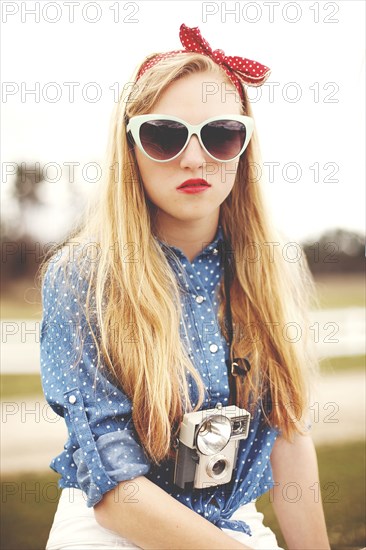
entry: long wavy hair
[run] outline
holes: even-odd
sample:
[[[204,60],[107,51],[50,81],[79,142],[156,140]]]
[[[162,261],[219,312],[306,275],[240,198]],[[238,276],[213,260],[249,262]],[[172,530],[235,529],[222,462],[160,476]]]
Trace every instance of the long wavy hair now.
[[[132,116],[153,111],[154,105],[171,83],[191,73],[209,71],[231,84],[226,75],[209,57],[194,53],[182,53],[160,61],[133,85],[126,88],[114,108],[101,185],[91,198],[80,221],[52,252],[59,253],[70,243],[94,241],[98,248],[98,260],[92,262],[81,253],[76,259],[80,267],[88,263],[88,289],[86,301],[81,304],[96,345],[99,365],[108,370],[132,402],[132,419],[141,442],[150,459],[157,463],[171,455],[172,441],[185,411],[199,410],[204,398],[204,385],[182,342],[180,327],[182,316],[179,284],[165,254],[154,236],[155,208],[145,194],[133,148],[126,134],[126,120]],[[316,355],[309,334],[308,312],[315,294],[313,282],[304,256],[295,260],[283,254],[290,249],[283,236],[274,231],[262,197],[261,156],[255,129],[250,142],[238,163],[237,175],[232,190],[220,207],[220,221],[233,258],[233,278],[230,289],[231,303],[234,326],[233,343],[234,357],[250,356],[251,368],[244,383],[237,377],[237,405],[248,408],[255,402],[270,403],[269,407],[263,405],[266,421],[281,430],[283,436],[290,439],[295,432],[302,432],[308,403],[309,372],[317,367]],[[218,323],[224,337],[228,338],[225,316],[226,299],[224,284],[220,281]],[[190,400],[187,378],[187,370],[197,386],[198,400],[194,407]],[[242,113],[254,117],[245,89]],[[68,263],[67,254],[62,254],[55,264],[57,270]],[[41,278],[53,257],[49,256],[41,267]]]

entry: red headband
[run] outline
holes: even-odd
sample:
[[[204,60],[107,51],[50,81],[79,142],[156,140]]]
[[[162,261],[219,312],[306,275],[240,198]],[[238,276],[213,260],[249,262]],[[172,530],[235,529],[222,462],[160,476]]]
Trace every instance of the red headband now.
[[[242,83],[257,87],[262,85],[269,76],[271,72],[269,68],[255,61],[235,56],[226,56],[222,50],[213,50],[208,43],[202,36],[198,27],[190,28],[183,23],[180,28],[179,36],[182,44],[185,48],[184,50],[176,50],[156,55],[151,59],[142,64],[137,76],[136,81],[149,69],[161,60],[173,56],[178,53],[197,52],[208,56],[221,67],[226,73],[239,92],[242,99],[244,98]]]

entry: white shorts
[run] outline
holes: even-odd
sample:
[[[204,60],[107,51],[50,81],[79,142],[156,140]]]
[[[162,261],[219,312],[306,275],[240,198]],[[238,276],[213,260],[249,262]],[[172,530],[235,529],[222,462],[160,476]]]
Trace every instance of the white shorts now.
[[[83,550],[96,549],[100,550],[125,549],[129,550],[141,548],[130,541],[99,525],[94,516],[94,509],[87,507],[85,499],[80,489],[67,488],[62,490],[57,509],[47,543],[46,550]],[[228,529],[222,529],[227,535],[255,549],[270,550],[282,550],[278,545],[274,533],[262,523],[263,515],[256,510],[255,502],[241,506],[229,519],[244,520],[251,528],[253,536]]]

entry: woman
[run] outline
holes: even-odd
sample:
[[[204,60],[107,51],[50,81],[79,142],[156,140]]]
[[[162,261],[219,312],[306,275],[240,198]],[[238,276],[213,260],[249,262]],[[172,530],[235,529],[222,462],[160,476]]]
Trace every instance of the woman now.
[[[69,436],[62,453],[53,459],[50,466],[61,475],[62,494],[46,549],[51,550],[67,548],[155,548],[178,549],[279,548],[274,534],[264,525],[255,507],[255,499],[272,488],[275,511],[289,548],[329,548],[321,502],[314,502],[309,487],[318,481],[316,458],[306,419],[308,399],[308,372],[316,363],[307,333],[307,298],[312,283],[305,263],[287,262],[264,207],[258,175],[260,156],[251,108],[243,84],[260,86],[269,75],[269,68],[247,59],[226,57],[220,49],[213,52],[198,30],[181,25],[180,38],[186,49],[148,57],[137,71],[132,91],[115,106],[103,185],[78,227],[44,268],[41,355],[42,382],[47,401],[66,420]],[[187,418],[199,411],[200,419],[193,431],[191,446],[187,439]],[[301,329],[301,338],[288,336],[289,323]],[[244,415],[234,427],[229,411]],[[289,498],[287,488],[296,487],[300,498]],[[203,467],[213,457],[216,462]]]

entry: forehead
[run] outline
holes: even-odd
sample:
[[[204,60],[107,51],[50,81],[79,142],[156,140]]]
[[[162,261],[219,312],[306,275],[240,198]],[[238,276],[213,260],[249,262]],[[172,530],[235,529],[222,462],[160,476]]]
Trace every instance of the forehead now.
[[[193,124],[198,123],[210,117],[215,116],[233,114],[242,114],[242,109],[239,94],[234,85],[218,72],[203,72],[186,75],[170,84],[160,96],[158,100],[150,111],[152,113],[165,114],[179,117]]]

